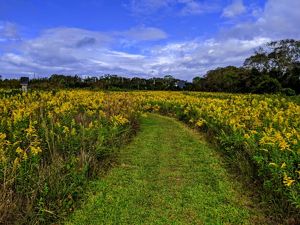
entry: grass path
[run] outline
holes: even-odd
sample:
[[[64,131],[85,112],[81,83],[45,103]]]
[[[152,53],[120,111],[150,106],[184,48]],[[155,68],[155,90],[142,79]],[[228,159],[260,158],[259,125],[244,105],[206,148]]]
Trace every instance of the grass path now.
[[[254,208],[254,204],[249,197],[245,196],[239,187],[240,185],[229,175],[215,150],[205,144],[200,135],[173,119],[156,115],[150,115],[146,118],[142,118],[141,130],[131,143],[120,152],[119,164],[113,168],[102,178],[94,183],[97,192],[91,193],[87,201],[80,210],[75,211],[66,224],[80,224],[84,225],[93,224],[190,224],[263,224],[263,215],[260,215],[259,210]]]

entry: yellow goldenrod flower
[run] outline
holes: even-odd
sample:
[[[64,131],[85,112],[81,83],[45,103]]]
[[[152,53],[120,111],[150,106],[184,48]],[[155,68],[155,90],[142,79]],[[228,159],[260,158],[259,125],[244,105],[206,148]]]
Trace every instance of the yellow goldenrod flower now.
[[[284,175],[283,182],[285,186],[289,187],[296,181],[291,178],[292,177],[287,176],[286,172]]]

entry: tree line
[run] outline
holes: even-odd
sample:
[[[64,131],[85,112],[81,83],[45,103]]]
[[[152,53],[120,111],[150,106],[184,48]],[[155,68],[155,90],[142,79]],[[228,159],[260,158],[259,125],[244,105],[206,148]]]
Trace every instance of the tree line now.
[[[254,54],[245,60],[243,66],[239,67],[231,66],[217,68],[209,71],[203,76],[194,77],[192,82],[189,82],[177,79],[170,75],[167,75],[162,78],[152,78],[148,79],[136,77],[131,78],[108,74],[100,77],[90,77],[82,78],[79,76],[70,76],[54,74],[48,78],[34,79],[30,80],[30,88],[43,89],[70,88],[84,88],[114,90],[178,90],[201,91],[227,92],[238,93],[275,93],[282,92],[288,95],[300,94],[300,41],[291,39],[270,42],[263,46],[255,50]],[[19,80],[15,79],[0,80],[0,88],[19,88],[20,84]]]
[[[296,93],[300,94],[300,41],[289,39],[277,41],[268,43],[264,46],[257,49],[254,54],[245,60],[243,66],[238,68],[239,67],[230,66],[223,68],[218,68],[207,72],[207,74],[203,77],[196,77],[193,79],[193,83],[197,88],[198,90],[207,91],[215,91],[243,93],[270,93],[283,92],[292,95]]]
[[[103,89],[106,90],[173,90],[192,89],[188,87],[193,84],[189,82],[177,79],[170,75],[167,75],[162,78],[154,78],[146,79],[137,77],[131,78],[108,74],[103,76],[97,77],[90,77],[82,78],[78,75],[72,76],[61,75],[57,74],[53,74],[48,78],[35,79],[31,79],[29,83],[29,89],[44,89],[48,90],[50,89],[73,88]],[[8,79],[0,81],[0,88],[12,88],[12,89],[20,87],[20,80],[16,79]]]

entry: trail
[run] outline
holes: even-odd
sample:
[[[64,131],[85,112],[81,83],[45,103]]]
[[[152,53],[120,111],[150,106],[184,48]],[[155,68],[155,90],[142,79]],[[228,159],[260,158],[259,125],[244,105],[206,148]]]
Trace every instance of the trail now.
[[[105,176],[94,183],[96,190],[95,194],[91,193],[87,201],[80,210],[75,211],[66,224],[160,224],[265,224],[264,217],[255,206],[251,199],[245,195],[238,182],[234,180],[226,170],[225,166],[217,152],[206,144],[199,134],[173,119],[152,114],[141,120],[141,130],[131,143],[120,151],[119,164],[111,169]]]

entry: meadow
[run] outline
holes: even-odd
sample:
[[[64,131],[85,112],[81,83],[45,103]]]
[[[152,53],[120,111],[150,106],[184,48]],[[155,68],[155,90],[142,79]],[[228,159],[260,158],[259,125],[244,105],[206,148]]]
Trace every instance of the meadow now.
[[[276,95],[227,94],[219,93],[147,91],[125,92],[110,92],[79,90],[60,90],[58,91],[45,91],[24,93],[1,91],[0,104],[0,221],[16,221],[20,224],[28,222],[33,223],[48,223],[58,220],[73,211],[85,191],[85,186],[103,170],[108,160],[118,155],[118,147],[122,146],[132,139],[138,130],[141,115],[147,112],[152,112],[174,117],[201,132],[206,134],[210,141],[219,146],[221,153],[243,177],[257,183],[263,189],[260,193],[262,200],[281,207],[282,213],[299,214],[300,202],[300,108],[298,100]]]

